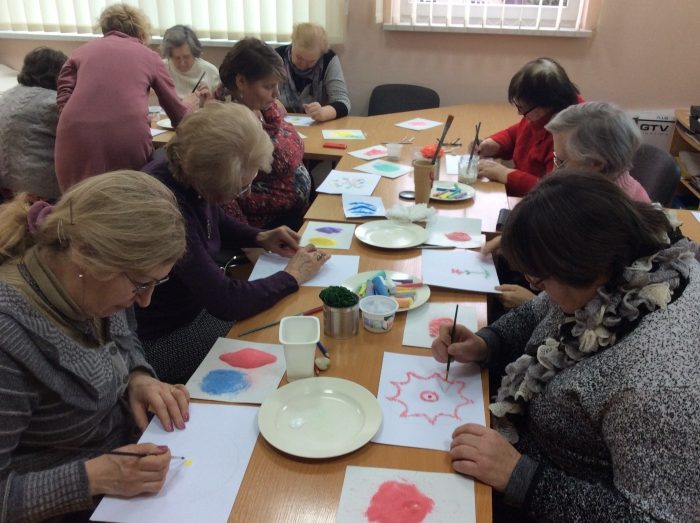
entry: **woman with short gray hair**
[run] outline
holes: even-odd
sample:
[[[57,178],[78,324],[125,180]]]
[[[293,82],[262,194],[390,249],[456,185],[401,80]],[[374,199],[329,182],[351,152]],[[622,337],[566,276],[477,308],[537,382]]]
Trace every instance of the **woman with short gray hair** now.
[[[592,170],[610,178],[628,194],[632,199],[649,203],[650,199],[642,185],[630,175],[629,170],[632,166],[633,158],[641,142],[640,133],[631,117],[616,105],[604,102],[588,102],[568,107],[559,113],[544,127],[553,134],[555,170],[564,166],[580,167]]]
[[[190,27],[178,24],[166,30],[160,48],[164,63],[173,80],[178,96],[183,98],[194,92],[209,97],[209,93],[215,89],[219,82],[219,73],[217,67],[201,58],[202,52],[202,45],[196,34]]]

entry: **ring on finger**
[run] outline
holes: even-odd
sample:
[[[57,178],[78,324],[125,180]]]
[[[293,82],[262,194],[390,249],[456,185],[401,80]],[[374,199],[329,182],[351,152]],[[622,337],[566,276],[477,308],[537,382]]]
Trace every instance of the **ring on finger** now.
[[[323,253],[318,253],[316,256],[317,261],[323,260],[322,259],[326,256]]]

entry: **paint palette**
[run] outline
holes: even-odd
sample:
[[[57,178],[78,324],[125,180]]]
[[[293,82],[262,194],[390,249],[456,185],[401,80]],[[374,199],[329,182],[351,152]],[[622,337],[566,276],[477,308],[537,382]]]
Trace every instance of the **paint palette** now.
[[[467,184],[452,182],[444,182],[436,181],[433,186],[430,197],[431,200],[443,202],[455,202],[462,201],[473,198],[475,195],[475,188]]]
[[[318,377],[296,381],[282,387],[264,401],[259,410],[258,423],[261,435],[273,446],[284,453],[306,458],[328,458],[347,454],[363,446],[378,432],[383,417],[377,398],[362,386],[347,380],[328,377]]]
[[[345,280],[342,285],[354,292],[369,280],[380,274],[384,274],[388,278],[394,280],[408,280],[419,281],[420,278],[405,273],[387,270],[381,271],[366,271],[353,276]],[[397,312],[401,312],[415,309],[426,303],[429,299],[430,295],[430,289],[428,285],[424,285],[415,289],[415,296],[410,307],[406,308],[399,308]]]

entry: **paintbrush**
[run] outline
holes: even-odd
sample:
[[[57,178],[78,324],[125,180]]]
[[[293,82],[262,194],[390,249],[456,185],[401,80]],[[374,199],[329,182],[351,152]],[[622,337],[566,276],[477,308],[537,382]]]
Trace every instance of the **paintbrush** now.
[[[439,152],[442,146],[447,133],[448,132],[454,118],[454,115],[448,115],[442,134],[439,140],[434,154],[431,161],[432,165],[436,163]]]
[[[277,325],[281,322],[281,319],[275,321],[269,322],[242,332],[237,335],[242,336],[256,332]],[[306,316],[315,314],[323,310],[323,306],[319,306],[300,313],[296,314],[296,316]]]
[[[457,303],[455,310],[454,318],[450,336],[451,344],[455,343],[456,324],[457,320],[458,312],[459,305]],[[450,367],[453,357],[448,354],[446,372],[445,376],[445,380],[447,381]]]
[[[481,125],[481,121],[477,123],[476,128],[475,138],[472,144],[470,155],[467,166],[467,173],[471,172],[470,171],[470,165],[471,165],[475,149],[479,144],[479,134]]]
[[[101,449],[66,446],[53,446],[45,448],[54,450],[76,452],[85,452],[89,453],[136,457],[141,458],[154,455],[158,455],[160,454],[134,452],[111,450],[110,451]],[[185,460],[186,458],[182,456],[171,455],[171,459]]]
[[[203,72],[198,81],[195,85],[192,91],[192,93],[195,93],[196,90],[199,86],[206,73],[207,72]]]

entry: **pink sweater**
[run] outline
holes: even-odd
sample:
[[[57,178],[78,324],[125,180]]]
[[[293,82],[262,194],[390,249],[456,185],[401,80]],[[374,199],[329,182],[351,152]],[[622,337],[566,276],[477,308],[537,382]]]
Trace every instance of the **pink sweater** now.
[[[615,179],[615,183],[632,199],[644,203],[652,203],[646,191],[640,183],[630,175],[629,171],[625,170]]]

